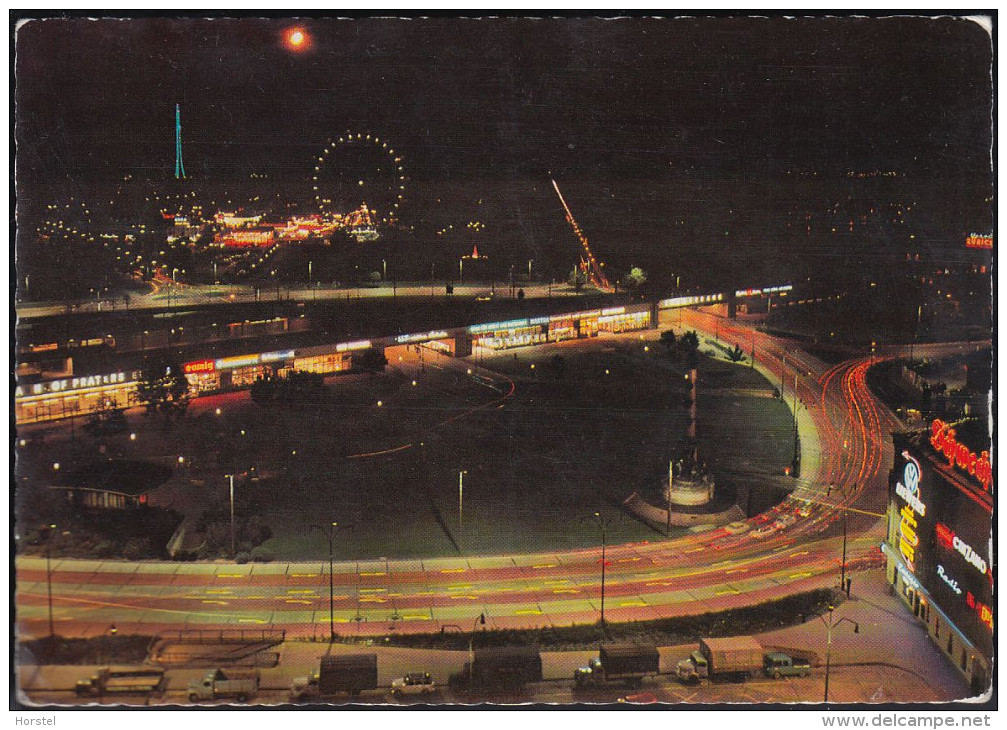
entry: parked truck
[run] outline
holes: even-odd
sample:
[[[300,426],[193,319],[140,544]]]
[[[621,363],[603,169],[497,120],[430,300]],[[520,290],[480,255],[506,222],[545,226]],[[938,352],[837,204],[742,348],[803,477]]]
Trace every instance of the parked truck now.
[[[746,679],[763,668],[764,651],[760,644],[752,637],[729,637],[731,638],[701,639],[697,650],[692,652],[690,656],[677,664],[676,673],[681,682],[697,682],[701,679]]]
[[[165,674],[163,668],[155,667],[108,666],[98,669],[96,673],[88,678],[76,682],[75,691],[78,696],[100,696],[106,694],[149,694],[162,691],[165,685]]]
[[[377,654],[348,654],[328,655],[321,657],[319,670],[306,676],[291,679],[290,698],[293,702],[313,699],[324,700],[344,695],[357,697],[362,690],[377,689]]]
[[[495,647],[474,650],[472,662],[466,662],[462,672],[451,676],[450,684],[471,690],[520,689],[527,683],[542,681],[542,665],[540,653],[534,647]]]
[[[600,648],[598,657],[591,658],[587,666],[578,668],[574,672],[574,679],[577,687],[598,686],[614,683],[623,683],[632,687],[639,687],[645,677],[658,675],[659,669],[659,656],[657,648],[651,645],[621,644],[602,644]]]
[[[246,702],[257,694],[259,687],[259,673],[257,669],[234,668],[209,671],[203,678],[190,681],[188,685],[188,700],[193,703],[203,700],[208,700],[232,698],[241,703]]]
[[[789,676],[796,676],[805,677],[810,675],[811,667],[809,661],[781,652],[770,652],[765,655],[763,667],[765,675],[774,679]]]

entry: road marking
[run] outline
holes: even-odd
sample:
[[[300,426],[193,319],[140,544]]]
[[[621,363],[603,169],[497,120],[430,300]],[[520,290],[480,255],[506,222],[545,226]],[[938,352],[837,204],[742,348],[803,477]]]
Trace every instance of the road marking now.
[[[638,607],[647,606],[648,604],[640,599],[636,601],[626,601],[619,603],[620,607]]]
[[[571,583],[570,579],[560,579],[558,580],[550,580],[544,581],[544,585],[559,585]]]
[[[515,615],[541,615],[543,611],[536,609],[520,609],[515,612]]]
[[[442,574],[455,573],[461,573],[467,570],[464,568],[456,568],[452,569],[444,569],[440,571]]]
[[[740,573],[747,572],[748,568],[737,568],[725,571],[725,574]]]
[[[217,594],[224,595],[233,593],[232,589],[206,589],[204,593],[211,594]]]
[[[447,590],[466,590],[472,588],[472,584],[466,584],[462,585],[449,586]]]
[[[319,573],[290,573],[290,577],[300,578],[307,577],[316,577],[320,575]]]
[[[707,548],[700,546],[695,548],[694,548],[684,551],[686,555],[687,554],[703,551]]]
[[[242,623],[250,623],[263,624],[267,623],[266,620],[261,619],[247,618],[241,618],[237,620]]]
[[[804,551],[800,551],[792,554],[788,557],[796,557],[806,555],[810,554],[808,553],[810,552],[806,550]]]
[[[535,565],[532,565],[533,569],[542,569],[555,568],[557,564],[539,564]]]
[[[362,593],[368,592],[372,593],[377,592],[385,592],[388,590],[385,588],[361,588],[358,590]]]
[[[642,558],[638,557],[632,557],[628,558],[623,558],[618,560],[617,562],[623,563],[628,562],[633,562],[638,561]]]
[[[568,594],[577,594],[580,592],[578,589],[568,588],[555,588],[551,590],[555,594],[565,593]]]
[[[450,596],[450,598],[455,599],[478,600],[477,596],[465,594],[455,594]]]
[[[802,578],[809,577],[814,574],[810,572],[801,572],[789,575],[788,578],[794,579],[795,578]]]
[[[294,603],[299,604],[310,605],[314,602],[308,600],[300,599],[295,599],[287,598],[284,603]]]
[[[362,572],[358,574],[362,577],[368,577],[383,576],[387,574],[384,572]]]
[[[316,591],[313,589],[289,589],[285,592],[289,593],[302,594],[316,594]]]
[[[660,581],[658,582],[651,582],[645,584],[649,587],[658,586],[673,586],[674,583],[666,581]]]
[[[220,573],[215,576],[221,578],[239,578],[246,577],[247,574]]]
[[[201,603],[208,604],[220,605],[225,606],[229,603],[226,601],[219,600],[203,599]]]
[[[405,621],[416,620],[428,620],[431,618],[426,615],[406,615],[401,618]]]
[[[359,602],[365,602],[384,603],[388,600],[384,598],[372,596],[362,597]]]
[[[739,590],[733,588],[729,589],[715,592],[716,596],[726,595],[730,594],[735,595],[740,594]]]

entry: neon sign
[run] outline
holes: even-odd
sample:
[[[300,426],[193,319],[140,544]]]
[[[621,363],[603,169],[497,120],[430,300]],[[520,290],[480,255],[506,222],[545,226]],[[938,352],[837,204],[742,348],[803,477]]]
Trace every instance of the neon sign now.
[[[895,493],[907,502],[900,511],[899,532],[900,536],[899,549],[908,567],[914,571],[915,551],[920,541],[917,531],[918,523],[915,515],[925,516],[926,506],[919,497],[919,485],[921,473],[919,462],[906,451],[902,451],[902,456],[907,459],[903,475],[905,483],[897,482]]]
[[[188,374],[209,373],[215,371],[215,360],[207,359],[206,360],[196,361],[183,364],[183,373]]]
[[[988,567],[987,563],[980,553],[963,540],[949,528],[941,523],[937,523],[936,528],[936,536],[940,544],[944,547],[957,552],[971,565],[978,571],[984,575],[988,573]]]
[[[353,351],[367,349],[371,347],[371,340],[365,340],[363,341],[357,341],[337,344],[337,352]]]
[[[931,433],[930,442],[934,449],[943,454],[948,460],[950,466],[960,468],[976,478],[985,490],[989,491],[992,486],[992,467],[989,457],[989,451],[984,451],[978,456],[963,444],[957,441],[955,429],[948,424],[939,419],[933,419],[931,426]]]
[[[992,235],[984,235],[975,233],[971,233],[966,240],[966,247],[976,249],[993,249],[993,239]]]
[[[962,595],[962,589],[958,586],[958,582],[947,573],[942,565],[938,564],[937,567],[937,573],[947,586],[958,595]]]
[[[966,593],[966,602],[969,607],[977,613],[981,621],[992,631],[993,629],[993,621],[991,608],[976,600],[970,591]]]

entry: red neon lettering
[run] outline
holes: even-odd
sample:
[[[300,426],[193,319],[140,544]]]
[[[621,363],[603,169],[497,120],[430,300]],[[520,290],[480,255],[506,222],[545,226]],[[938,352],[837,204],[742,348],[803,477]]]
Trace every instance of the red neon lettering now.
[[[946,548],[951,549],[953,545],[953,541],[955,533],[942,523],[937,523],[936,528],[936,536],[941,545]]]
[[[992,469],[989,459],[989,452],[983,450],[979,458],[963,444],[958,442],[956,431],[947,424],[939,419],[933,419],[931,426],[931,433],[930,442],[934,449],[946,457],[951,468],[957,466],[976,478],[988,492],[992,486]]]

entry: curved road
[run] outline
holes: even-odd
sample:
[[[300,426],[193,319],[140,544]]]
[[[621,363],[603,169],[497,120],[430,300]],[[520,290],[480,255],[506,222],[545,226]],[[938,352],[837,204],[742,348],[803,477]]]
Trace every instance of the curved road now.
[[[750,605],[813,588],[838,585],[842,549],[842,521],[848,521],[847,570],[878,563],[891,455],[890,430],[899,426],[894,416],[869,393],[865,376],[873,358],[856,358],[831,366],[798,349],[795,344],[701,312],[686,311],[681,326],[698,331],[702,339],[757,348],[757,366],[772,383],[783,383],[785,399],[791,404],[796,373],[802,472],[790,496],[770,511],[749,520],[745,531],[733,534],[723,527],[668,540],[608,546],[604,614],[609,622],[652,619]],[[595,623],[601,610],[599,549],[495,556],[337,563],[334,567],[333,621],[339,634],[381,635],[449,630],[467,632],[481,613],[490,629]],[[327,563],[233,564],[92,561],[61,559],[52,561],[52,600],[56,632],[65,636],[98,635],[114,623],[120,632],[147,634],[178,628],[285,628],[289,636],[328,636],[329,576]],[[21,637],[45,635],[49,630],[45,558],[17,558],[17,626]],[[975,342],[915,347],[918,353],[933,356],[975,348]],[[874,361],[904,355],[896,348],[873,355]]]

